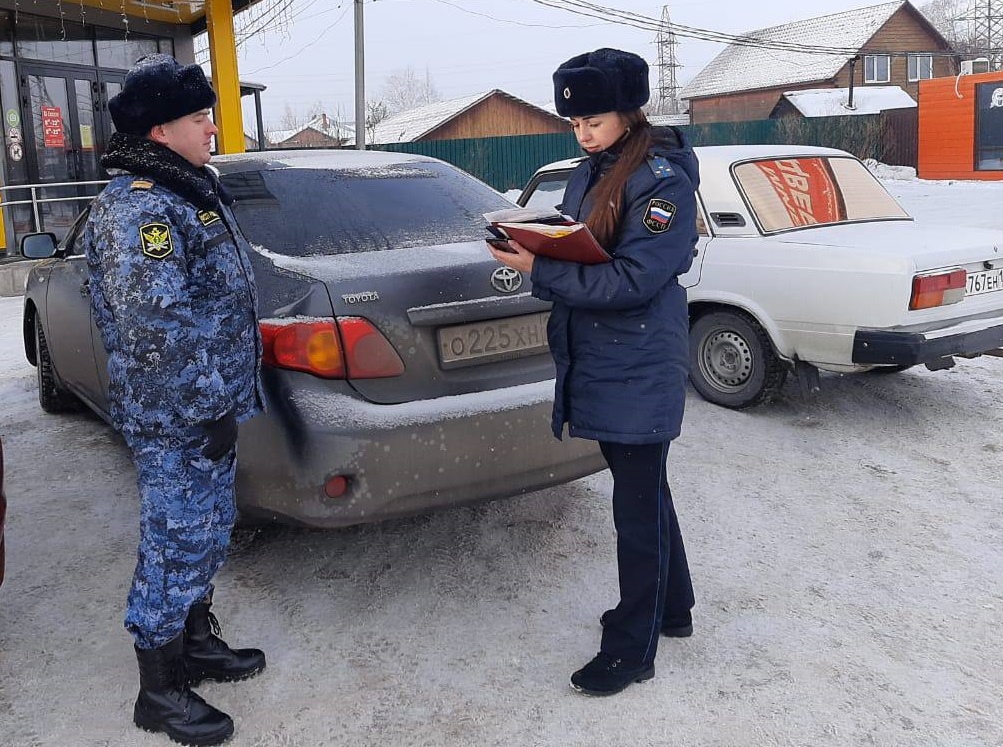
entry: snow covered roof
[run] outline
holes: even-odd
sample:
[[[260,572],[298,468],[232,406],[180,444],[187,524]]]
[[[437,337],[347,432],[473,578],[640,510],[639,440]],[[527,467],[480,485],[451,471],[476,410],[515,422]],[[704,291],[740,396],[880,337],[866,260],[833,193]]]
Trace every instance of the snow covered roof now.
[[[366,133],[367,141],[376,144],[411,142],[416,140],[479,103],[496,94],[501,95],[553,117],[557,115],[499,89],[493,90],[433,103],[388,117],[376,126],[375,131]]]
[[[684,126],[690,124],[690,118],[689,114],[648,114],[646,118],[652,126]]]
[[[854,106],[853,110],[846,108],[849,92],[847,88],[810,89],[783,93],[783,95],[804,117],[825,117],[829,116],[874,114],[891,109],[913,108],[917,106],[916,101],[899,86],[862,86],[854,88],[853,102]]]
[[[832,79],[848,61],[848,54],[830,55],[730,44],[683,88],[680,98],[689,99],[757,89],[772,88]],[[744,37],[787,42],[820,47],[860,50],[897,11],[908,4],[905,0],[894,1],[749,32]]]
[[[350,124],[328,117],[324,112],[314,116],[304,125],[294,129],[267,131],[266,136],[269,143],[279,144],[284,142],[307,129],[313,129],[331,138],[340,139],[354,136],[354,126]]]

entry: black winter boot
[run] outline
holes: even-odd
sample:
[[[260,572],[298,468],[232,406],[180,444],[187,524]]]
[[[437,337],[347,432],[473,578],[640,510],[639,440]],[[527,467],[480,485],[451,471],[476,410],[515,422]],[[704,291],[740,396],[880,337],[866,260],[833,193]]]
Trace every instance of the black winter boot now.
[[[149,732],[164,732],[171,740],[186,745],[208,746],[221,744],[233,734],[234,724],[230,717],[207,703],[191,690],[185,676],[182,654],[183,641],[181,635],[160,648],[145,650],[137,647],[136,652],[140,674],[140,691],[134,709],[134,724]]]
[[[190,607],[186,620],[184,634],[184,661],[189,680],[194,687],[204,680],[222,682],[242,680],[255,676],[265,668],[265,654],[257,649],[232,649],[219,637],[221,630],[215,615],[210,611],[211,596]]]

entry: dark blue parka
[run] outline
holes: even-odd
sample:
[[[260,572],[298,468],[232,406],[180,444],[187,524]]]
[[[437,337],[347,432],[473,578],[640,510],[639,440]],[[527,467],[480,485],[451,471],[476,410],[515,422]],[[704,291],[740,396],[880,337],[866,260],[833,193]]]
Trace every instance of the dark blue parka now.
[[[107,352],[112,423],[128,437],[192,432],[232,411],[240,423],[261,411],[263,400],[260,381],[261,340],[256,318],[256,292],[246,244],[211,172],[195,168],[170,150],[142,138],[116,133],[102,162],[111,172],[120,171],[94,201],[82,238],[89,269],[92,309]]]
[[[566,421],[571,436],[606,441],[640,444],[668,441],[679,435],[684,406],[688,365],[688,318],[686,293],[676,279],[690,268],[697,239],[695,191],[699,183],[697,158],[680,130],[655,128],[655,143],[647,158],[627,180],[618,236],[613,247],[606,247],[614,259],[606,264],[586,265],[536,257],[532,272],[533,296],[554,302],[548,329],[549,343],[557,368],[552,427],[559,439]],[[580,221],[588,217],[592,207],[591,191],[601,175],[615,163],[619,153],[606,151],[592,155],[570,175],[562,206],[564,213]]]

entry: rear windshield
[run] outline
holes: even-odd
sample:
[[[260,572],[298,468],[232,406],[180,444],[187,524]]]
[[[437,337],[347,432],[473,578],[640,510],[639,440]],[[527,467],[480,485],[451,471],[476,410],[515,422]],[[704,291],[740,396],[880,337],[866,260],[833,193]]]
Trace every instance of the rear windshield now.
[[[908,215],[893,199],[859,160],[842,157],[804,157],[800,158],[762,160],[735,165],[734,174],[764,233],[810,226],[883,219],[909,219]]]
[[[223,175],[222,181],[238,200],[233,207],[240,226],[249,241],[277,254],[300,257],[374,251],[479,240],[485,236],[483,213],[512,205],[488,186],[449,165],[436,163],[414,163],[354,170],[312,169],[276,169]]]

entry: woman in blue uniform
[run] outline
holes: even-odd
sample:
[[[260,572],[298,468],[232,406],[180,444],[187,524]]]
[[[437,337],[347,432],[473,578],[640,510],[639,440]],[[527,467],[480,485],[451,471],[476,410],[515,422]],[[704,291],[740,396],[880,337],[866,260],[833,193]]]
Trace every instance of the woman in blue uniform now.
[[[554,303],[547,333],[557,370],[553,422],[554,435],[560,438],[566,422],[570,436],[597,440],[613,476],[613,511],[617,537],[620,602],[601,616],[603,631],[599,654],[571,677],[572,688],[590,695],[613,695],[633,683],[652,678],[659,634],[681,638],[692,634],[693,593],[683,543],[666,477],[668,445],[680,433],[688,366],[688,319],[686,293],[677,280],[690,266],[697,238],[695,193],[699,180],[697,159],[679,129],[651,127],[641,109],[649,98],[648,65],[636,54],[612,49],[600,49],[565,61],[553,75],[557,113],[568,118],[587,159],[570,175],[562,206],[564,214],[586,223],[613,260],[605,264],[587,265],[535,256],[511,241],[512,253],[491,249],[498,262],[531,275],[534,296]]]

